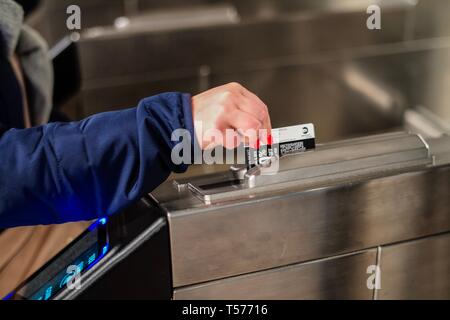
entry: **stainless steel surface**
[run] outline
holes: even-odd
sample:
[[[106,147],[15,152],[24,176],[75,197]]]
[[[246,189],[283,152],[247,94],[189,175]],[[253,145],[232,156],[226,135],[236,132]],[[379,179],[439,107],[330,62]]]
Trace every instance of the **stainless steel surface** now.
[[[231,24],[226,21],[218,25],[214,20],[208,25],[196,28],[186,28],[182,26],[177,30],[158,30],[144,24],[127,32],[110,33],[114,28],[100,30],[93,33],[87,29],[80,43],[84,79],[89,80],[94,79],[98,80],[119,77],[139,75],[159,71],[176,70],[180,71],[205,65],[216,67],[242,66],[251,61],[310,53],[314,54],[331,50],[354,48],[370,45],[399,42],[403,40],[404,20],[410,6],[391,7],[387,5],[384,15],[385,32],[372,32],[365,27],[367,15],[364,3],[360,1],[359,10],[345,10],[337,12],[325,12],[320,15],[305,15],[297,11],[292,11],[288,17],[282,15],[267,19],[253,19],[249,21],[243,20],[237,24]],[[130,25],[133,25],[133,17],[130,17]],[[330,32],[330,30],[339,30],[339,32]]]
[[[127,14],[125,11],[124,1],[130,0],[40,0],[41,6],[31,16],[27,17],[26,23],[39,31],[51,47],[64,37],[72,32],[67,28],[66,23],[68,16],[67,11],[67,7],[71,5],[78,5],[82,12],[82,29],[101,25],[107,25],[112,24],[117,17]]]
[[[215,85],[237,79],[246,86],[253,89],[268,104],[274,126],[284,126],[302,122],[315,122],[319,142],[338,140],[344,137],[367,134],[379,131],[390,131],[403,125],[403,115],[406,110],[418,107],[429,110],[445,122],[450,123],[450,94],[448,90],[450,69],[450,40],[435,39],[404,44],[386,45],[337,54],[327,57],[318,55],[309,58],[303,57],[303,63],[296,63],[300,57],[277,61],[270,67],[270,62],[242,70],[216,75],[213,68],[211,84]]]
[[[236,6],[240,15],[245,19],[266,18],[283,15],[289,15],[293,13],[302,13],[306,15],[316,15],[328,13],[333,13],[365,10],[369,5],[374,4],[371,0],[304,0],[297,1],[287,0],[248,0],[244,1],[234,0],[229,1]],[[411,1],[407,0],[390,0],[388,1],[382,0],[376,2],[382,7],[386,9],[393,7],[399,7],[414,8],[415,4]]]
[[[216,205],[202,210],[170,211],[171,239],[174,286],[191,284],[317,258],[437,233],[450,230],[449,168],[430,172],[413,173],[378,179],[363,183],[349,183],[337,188],[328,187],[322,189],[290,194],[284,197],[274,196],[263,199],[248,200],[239,204],[223,206]]]
[[[222,299],[240,300],[255,299],[332,299],[364,299],[368,300],[373,298],[373,291],[367,287],[367,280],[369,276],[366,269],[371,265],[376,265],[377,249],[372,249],[366,251],[279,268],[249,274],[177,289],[174,292],[173,298],[177,300]]]
[[[425,135],[432,159],[424,157],[424,149],[409,138],[390,147],[391,153],[379,149],[364,137],[362,150],[337,141],[333,155],[345,165],[326,164],[327,152],[319,149],[302,158],[315,168],[297,167],[298,161],[291,158],[282,161],[282,166],[291,169],[274,176],[247,176],[247,186],[230,195],[206,202],[191,192],[200,180],[191,178],[192,173],[213,172],[202,181],[223,181],[233,176],[243,180],[243,171],[228,172],[228,166],[194,166],[177,187],[170,181],[151,193],[159,206],[169,216],[175,298],[197,297],[332,298],[336,297],[367,298],[369,290],[361,287],[364,274],[345,269],[360,268],[373,259],[373,248],[381,245],[383,269],[382,289],[377,293],[382,300],[398,297],[448,297],[448,235],[392,245],[396,243],[450,231],[450,139],[449,134],[450,112],[450,26],[448,16],[450,0],[385,0],[376,2],[382,7],[382,30],[371,31],[366,28],[367,7],[373,1],[359,0],[266,0],[230,1],[196,0],[175,1],[111,0],[101,16],[96,13],[105,3],[101,0],[89,1],[79,0],[70,2],[82,6],[84,28],[101,24],[110,26],[86,30],[78,43],[82,73],[82,91],[78,97],[77,114],[82,117],[95,113],[134,105],[143,97],[165,91],[181,91],[194,93],[231,81],[238,81],[259,95],[269,107],[274,127],[310,122],[316,125],[318,143],[405,129]],[[66,31],[65,22],[67,1],[48,0],[45,7],[52,20],[35,14],[29,21],[40,28],[52,42]],[[331,168],[339,177],[308,180],[305,173],[329,173]],[[312,261],[359,250],[370,250],[363,253],[318,261]],[[128,15],[120,29],[111,25],[119,15]],[[371,172],[356,171],[365,164],[377,167]],[[342,278],[324,271],[336,266]],[[373,151],[370,157],[356,161],[366,151]],[[406,159],[416,159],[418,163],[410,166]],[[343,159],[354,150],[353,159]],[[193,19],[199,12],[203,13],[200,20]],[[260,290],[263,283],[268,290]]]
[[[353,1],[351,8],[344,6],[344,10],[320,10],[321,14],[306,14],[302,11],[289,11],[289,17],[281,15],[270,18],[245,18],[237,24],[212,25],[208,27],[161,31],[144,28],[125,34],[118,32],[116,36],[107,35],[83,38],[80,43],[80,50],[83,74],[82,108],[85,115],[135,104],[142,97],[163,91],[176,90],[195,93],[209,85],[213,86],[233,80],[241,82],[259,95],[270,107],[274,126],[286,126],[309,119],[318,125],[319,141],[323,142],[356,135],[389,130],[402,125],[402,111],[405,107],[401,99],[394,98],[388,101],[391,112],[381,112],[375,102],[354,91],[342,78],[341,72],[354,56],[348,54],[354,50],[386,43],[397,43],[403,40],[404,24],[410,5],[390,6],[384,12],[383,20],[387,29],[382,33],[370,32],[364,27],[366,16],[364,3]],[[356,120],[349,121],[349,114]],[[207,74],[200,71],[209,69]]]
[[[164,1],[160,0],[83,0],[67,1],[45,0],[41,9],[27,21],[38,28],[52,44],[70,31],[65,26],[67,15],[65,10],[70,3],[80,5],[83,13],[82,25],[86,35],[79,43],[83,82],[83,87],[75,113],[82,117],[95,113],[135,105],[140,98],[160,92],[176,90],[195,93],[208,87],[233,80],[241,82],[260,95],[271,108],[274,126],[282,126],[309,121],[318,124],[319,138],[322,142],[393,129],[402,125],[402,114],[406,109],[418,106],[428,108],[450,123],[449,104],[449,48],[450,26],[447,12],[450,8],[449,0],[391,0],[377,1],[383,11],[382,30],[369,32],[365,25],[369,0],[304,0],[300,1],[282,0],[215,1],[207,0]],[[185,23],[176,28],[171,17],[179,17],[185,10],[208,12],[201,16],[208,21],[201,26],[187,28]],[[89,28],[100,25],[112,26],[115,19],[123,14],[130,19],[130,32],[116,31],[116,35],[98,32],[93,36]],[[164,17],[162,24],[172,24],[170,30],[160,28],[161,20],[141,23],[147,17]],[[220,12],[233,12],[231,19]]]
[[[273,175],[264,175],[264,169],[257,166],[248,171],[245,176],[245,184],[250,188],[295,181],[299,184],[314,180],[315,184],[321,181],[335,181],[340,178],[352,176],[355,180],[363,176],[373,177],[403,170],[409,170],[423,168],[432,163],[427,143],[418,135],[400,132],[347,140],[316,147],[318,149],[295,156],[289,156],[279,159],[279,170]]]
[[[83,12],[83,28],[112,24],[115,18],[122,16],[134,16],[156,11],[183,8],[201,7],[220,4],[234,6],[242,20],[269,19],[279,16],[285,16],[299,13],[307,16],[337,13],[344,11],[363,11],[374,1],[366,0],[303,0],[299,1],[285,0],[174,0],[168,1],[160,0],[42,0],[42,8],[28,20],[31,25],[39,30],[52,45],[69,32],[65,26],[65,21],[67,17],[66,9],[68,5],[75,4],[81,7]],[[384,8],[389,7],[409,7],[408,18],[405,22],[405,37],[416,38],[441,37],[450,35],[450,26],[447,13],[450,9],[450,3],[446,0],[385,0],[376,2]]]
[[[432,154],[435,154],[434,158],[435,166],[450,164],[450,137],[449,135],[445,135],[440,138],[428,139],[427,141],[431,150]]]
[[[181,91],[193,93],[231,81],[238,81],[259,95],[269,106],[274,127],[307,122],[316,123],[319,143],[350,137],[395,130],[403,126],[403,113],[418,106],[430,110],[442,119],[450,121],[449,106],[448,75],[450,71],[450,40],[446,38],[406,36],[411,32],[411,22],[424,20],[422,10],[436,10],[437,4],[428,5],[420,3],[416,6],[409,1],[382,2],[383,16],[383,28],[381,32],[368,31],[365,26],[367,2],[363,1],[347,1],[338,6],[326,1],[309,1],[296,5],[288,1],[260,1],[234,4],[240,18],[239,22],[226,21],[221,18],[202,26],[164,30],[139,23],[128,31],[91,33],[88,29],[79,44],[83,78],[80,114],[84,115],[135,105],[142,97],[165,91]],[[131,18],[130,25],[146,16]],[[249,15],[253,7],[255,16]],[[267,16],[267,7],[272,14]]]
[[[409,170],[424,168],[433,162],[425,141],[417,135],[399,132],[348,140],[316,147],[317,149],[293,156],[287,156],[280,159],[273,159],[273,174],[267,174],[267,168],[257,166],[247,171],[243,177],[237,181],[235,167],[230,167],[231,171],[227,178],[223,175],[201,177],[196,179],[190,179],[187,183],[187,188],[206,203],[224,202],[228,199],[236,200],[257,193],[260,188],[264,192],[290,187],[294,185],[299,188],[313,187],[322,184],[336,183],[340,180],[352,178],[356,180]],[[183,183],[178,180],[174,182],[179,185]]]
[[[170,226],[174,286],[178,287],[325,257],[444,232],[450,230],[450,164],[442,162],[438,165],[422,170],[376,178],[359,180],[351,176],[344,180],[303,187],[300,182],[281,190],[260,190],[246,197],[207,205],[188,190],[177,192],[170,181],[152,193],[161,208],[168,214]],[[444,148],[432,148],[432,156],[438,158],[449,149],[448,143]]]
[[[442,119],[434,113],[427,109],[418,107],[414,110],[407,110],[404,115],[405,121],[405,128],[410,131],[418,133],[423,137],[428,139],[433,138],[438,138],[446,134],[450,134],[450,122],[445,121],[445,119]]]
[[[214,5],[195,7],[184,7],[167,10],[158,10],[150,12],[130,18],[122,17],[116,20],[113,27],[99,27],[91,28],[84,33],[84,38],[95,38],[99,36],[103,38],[108,37],[118,37],[135,36],[135,33],[147,32],[151,31],[152,33],[174,31],[206,27],[213,27],[217,25],[221,26],[229,24],[234,24],[239,22],[239,16],[234,6],[223,4],[216,4]]]
[[[410,26],[413,38],[419,39],[417,38],[450,37],[450,20],[448,17],[448,12],[450,12],[450,1],[446,0],[419,0],[411,18],[413,19],[411,26]]]
[[[378,292],[378,299],[450,299],[450,234],[442,235],[390,246],[382,247],[381,252],[381,288]]]

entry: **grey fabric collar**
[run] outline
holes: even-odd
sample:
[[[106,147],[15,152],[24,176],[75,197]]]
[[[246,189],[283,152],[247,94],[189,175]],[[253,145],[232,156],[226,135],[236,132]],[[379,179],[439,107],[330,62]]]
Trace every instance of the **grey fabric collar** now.
[[[51,113],[53,88],[53,72],[52,65],[47,53],[47,47],[45,42],[35,31],[28,27],[23,25],[23,8],[12,0],[0,0],[0,41],[3,41],[6,52],[9,58],[15,53],[18,55],[24,75],[27,81],[27,89],[31,120],[33,126],[41,125],[47,122]]]
[[[13,54],[17,45],[21,31],[23,20],[23,15],[24,15],[22,7],[13,1],[9,0],[0,0],[0,30],[2,37],[1,37],[8,56],[10,58]]]
[[[19,57],[23,71],[27,80],[27,89],[30,112],[31,122],[33,126],[45,124],[49,119],[52,106],[53,84],[53,71],[51,62],[48,55],[47,45],[37,32],[27,26],[23,26],[16,49],[16,52]]]

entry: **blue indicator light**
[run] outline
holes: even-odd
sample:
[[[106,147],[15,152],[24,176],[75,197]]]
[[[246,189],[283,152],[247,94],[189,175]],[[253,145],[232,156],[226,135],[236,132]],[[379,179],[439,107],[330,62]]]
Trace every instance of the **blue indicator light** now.
[[[96,255],[94,252],[88,259],[88,263],[89,265],[93,263],[95,261]]]
[[[1,300],[8,300],[12,298],[14,296],[15,292],[12,292],[10,293]]]
[[[81,273],[84,267],[84,261],[82,261],[76,266],[76,270],[75,271],[71,273],[67,273],[60,282],[59,287],[62,288],[77,274]]]
[[[80,274],[84,271],[90,269],[106,255],[109,251],[109,244],[105,244],[98,253],[99,248],[96,246],[99,244],[94,244],[96,245],[89,249],[81,256],[77,260],[79,261],[74,261],[73,264],[67,267],[67,270],[63,270],[45,285],[41,286],[37,293],[33,294],[30,299],[33,300],[49,300],[63,288],[75,275]],[[9,300],[14,296],[15,292],[12,292],[0,300]],[[95,224],[100,224],[100,220],[96,220]],[[74,271],[73,269],[74,265],[76,267]]]
[[[47,300],[51,297],[52,293],[52,286],[51,286],[47,288],[45,292],[45,296],[44,299]]]
[[[73,276],[73,274],[66,274],[61,281],[59,286],[61,287],[59,288],[63,288],[70,280]]]
[[[91,231],[97,228],[99,224],[104,225],[107,223],[107,218],[101,218],[97,220],[88,227],[88,230]]]

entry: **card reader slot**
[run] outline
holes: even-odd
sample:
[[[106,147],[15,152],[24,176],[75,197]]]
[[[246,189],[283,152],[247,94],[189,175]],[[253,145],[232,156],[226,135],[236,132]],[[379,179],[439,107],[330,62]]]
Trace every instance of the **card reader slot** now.
[[[432,162],[428,146],[420,136],[407,133],[396,133],[350,140],[321,146],[314,150],[298,154],[285,156],[278,159],[273,159],[278,170],[269,175],[262,166],[257,166],[239,174],[236,173],[236,167],[231,168],[229,173],[222,175],[220,179],[214,179],[206,177],[202,177],[188,181],[188,189],[205,203],[209,203],[247,197],[271,189],[281,188],[285,185],[291,185],[295,183],[300,186],[304,184],[325,184],[329,181],[334,183],[338,180],[359,179],[372,176],[380,176],[424,168]]]

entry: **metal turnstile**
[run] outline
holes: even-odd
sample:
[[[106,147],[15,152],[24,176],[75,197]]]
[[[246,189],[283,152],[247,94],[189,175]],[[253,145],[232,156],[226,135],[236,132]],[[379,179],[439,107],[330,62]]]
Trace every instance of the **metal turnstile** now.
[[[61,289],[52,299],[124,298],[189,299],[359,299],[450,298],[450,138],[446,136],[425,141],[418,135],[399,132],[341,141],[318,146],[316,150],[281,158],[272,164],[278,169],[269,176],[259,167],[248,170],[242,167],[233,167],[230,171],[168,181],[132,207],[113,217],[107,222],[108,250],[93,266],[82,272],[80,290]],[[43,285],[53,277],[46,265],[16,292],[16,297],[31,298],[36,286],[29,285],[38,277]],[[63,268],[75,258],[69,254],[80,238],[52,261]]]

